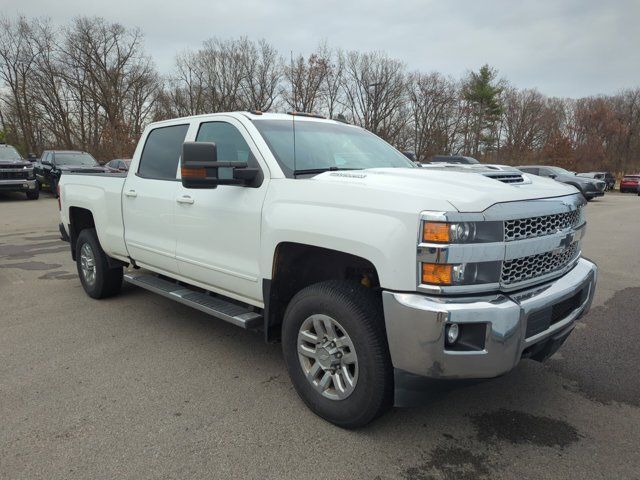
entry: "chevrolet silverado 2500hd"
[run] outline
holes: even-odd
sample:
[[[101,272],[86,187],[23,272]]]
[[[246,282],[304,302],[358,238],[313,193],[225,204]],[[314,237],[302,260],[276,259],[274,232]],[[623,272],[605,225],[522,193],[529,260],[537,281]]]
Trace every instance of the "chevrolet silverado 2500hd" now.
[[[269,114],[237,112],[176,119],[152,124],[143,133],[127,174],[65,174],[60,178],[61,217],[85,292],[95,299],[117,294],[124,280],[242,327],[262,330],[267,341],[280,340],[288,372],[300,397],[316,414],[344,428],[360,427],[410,395],[419,379],[475,379],[496,377],[513,369],[523,357],[544,361],[564,342],[578,319],[589,309],[596,282],[596,265],[581,257],[581,240],[585,230],[584,197],[570,186],[505,167],[433,165],[421,169],[381,139],[359,127],[303,114]]]

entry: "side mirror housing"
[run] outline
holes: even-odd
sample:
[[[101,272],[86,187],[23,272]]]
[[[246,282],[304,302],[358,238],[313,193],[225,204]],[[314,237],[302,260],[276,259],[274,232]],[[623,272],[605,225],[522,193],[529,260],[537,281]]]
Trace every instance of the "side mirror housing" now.
[[[51,163],[49,160],[41,160],[41,163],[44,165],[49,165],[50,167]]]
[[[549,178],[553,179],[557,178],[557,175],[553,174],[549,174]]]
[[[183,145],[181,161],[181,177],[182,185],[186,188],[215,188],[219,185],[247,185],[258,175],[258,169],[248,168],[247,162],[233,162],[225,161],[220,163],[217,159],[217,148],[215,143],[211,142],[184,142]],[[219,168],[233,168],[233,174],[232,178],[226,179],[219,178],[218,172]]]
[[[37,158],[37,156],[33,153],[29,153],[28,152],[27,159],[31,161],[35,161]]]

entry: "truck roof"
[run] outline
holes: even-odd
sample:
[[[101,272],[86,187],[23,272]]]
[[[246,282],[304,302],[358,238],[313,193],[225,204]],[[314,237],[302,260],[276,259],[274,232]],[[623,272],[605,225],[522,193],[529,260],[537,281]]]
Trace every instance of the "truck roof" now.
[[[250,120],[291,120],[295,118],[296,122],[318,122],[331,123],[351,126],[355,128],[361,128],[354,125],[347,124],[339,121],[306,114],[301,112],[296,114],[286,113],[273,113],[250,111],[234,111],[232,112],[223,112],[203,114],[169,119],[151,123],[150,126],[154,127],[156,126],[173,124],[198,119],[204,120],[209,118],[213,119],[219,117],[232,117],[238,119],[246,118]]]

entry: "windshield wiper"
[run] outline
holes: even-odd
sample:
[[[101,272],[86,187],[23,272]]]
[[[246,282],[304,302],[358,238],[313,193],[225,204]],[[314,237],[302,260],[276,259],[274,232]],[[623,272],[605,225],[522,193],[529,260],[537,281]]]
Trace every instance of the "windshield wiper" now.
[[[356,170],[361,170],[361,168],[346,168],[340,167],[333,166],[329,167],[312,169],[305,169],[292,171],[294,176],[308,174],[316,174],[323,173],[329,171],[333,171]]]

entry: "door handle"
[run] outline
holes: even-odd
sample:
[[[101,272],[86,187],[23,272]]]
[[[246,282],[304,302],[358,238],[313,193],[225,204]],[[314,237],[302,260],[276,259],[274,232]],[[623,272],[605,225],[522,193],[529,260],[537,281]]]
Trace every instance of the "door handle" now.
[[[124,193],[126,197],[137,197],[137,192],[134,190],[129,190]]]
[[[186,204],[192,204],[194,203],[194,199],[192,197],[188,196],[184,195],[186,196],[179,197],[175,200],[179,203]]]

